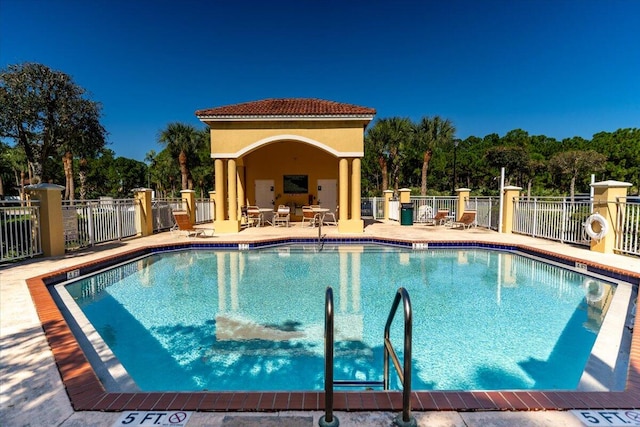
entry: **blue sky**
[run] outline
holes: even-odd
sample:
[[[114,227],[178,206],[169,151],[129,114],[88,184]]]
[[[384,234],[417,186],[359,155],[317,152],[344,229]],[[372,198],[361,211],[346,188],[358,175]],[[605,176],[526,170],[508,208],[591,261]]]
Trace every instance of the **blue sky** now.
[[[298,0],[294,1],[0,0],[0,67],[21,62],[38,62],[72,75],[76,83],[88,90],[92,99],[103,104],[103,124],[109,132],[109,146],[117,155],[142,160],[149,150],[161,151],[156,136],[168,123],[178,121],[204,127],[195,117],[194,110],[269,98],[311,97],[376,108],[376,118],[399,116],[418,120],[423,116],[439,115],[452,120],[457,129],[457,137],[482,136],[521,128],[533,135],[542,134],[559,139],[576,136],[590,139],[594,133],[640,126],[640,0],[456,0],[376,1]]]

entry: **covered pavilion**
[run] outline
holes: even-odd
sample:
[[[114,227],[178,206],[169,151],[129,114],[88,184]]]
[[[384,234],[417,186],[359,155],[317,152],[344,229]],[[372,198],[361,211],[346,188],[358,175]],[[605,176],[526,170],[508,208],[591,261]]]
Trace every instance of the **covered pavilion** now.
[[[362,233],[365,227],[361,217],[361,160],[364,155],[364,131],[376,113],[375,109],[361,106],[311,98],[264,99],[263,100],[198,110],[195,116],[210,127],[211,145],[211,156],[214,160],[215,196],[215,228],[217,233],[235,233],[241,229],[241,208],[252,204],[271,211],[279,205],[289,205],[293,220],[302,218],[301,206],[315,203],[338,213],[338,231],[342,233]]]

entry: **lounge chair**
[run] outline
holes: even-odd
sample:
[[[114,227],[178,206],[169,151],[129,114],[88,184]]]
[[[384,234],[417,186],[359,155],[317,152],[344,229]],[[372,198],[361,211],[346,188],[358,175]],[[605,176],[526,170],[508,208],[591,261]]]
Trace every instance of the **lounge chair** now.
[[[203,229],[198,229],[194,227],[187,212],[185,211],[173,211],[173,216],[179,231],[183,231],[186,232],[187,237],[196,236],[204,236],[205,230]]]
[[[305,222],[308,222],[310,227],[314,227],[316,224],[316,220],[315,213],[311,207],[312,206],[303,206],[302,209],[302,215],[303,213],[302,222],[303,226]]]
[[[429,219],[430,220],[426,223],[428,224],[435,225],[440,225],[444,224],[447,220],[447,216],[449,215],[449,210],[447,209],[439,209],[436,214],[436,215]]]
[[[460,228],[467,229],[473,226],[476,226],[476,211],[464,211],[462,215],[458,220],[451,223],[451,228]]]
[[[282,225],[288,228],[290,219],[290,208],[285,205],[279,205],[279,206],[273,217],[273,226],[278,226]]]

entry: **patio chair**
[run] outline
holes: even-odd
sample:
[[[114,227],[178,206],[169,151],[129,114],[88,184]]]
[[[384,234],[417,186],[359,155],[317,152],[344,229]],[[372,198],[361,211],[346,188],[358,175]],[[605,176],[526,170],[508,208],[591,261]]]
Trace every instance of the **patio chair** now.
[[[427,224],[434,225],[440,225],[445,224],[448,218],[447,218],[449,214],[449,210],[447,209],[439,209],[436,213],[436,215],[429,219],[427,223]]]
[[[418,207],[418,214],[416,220],[416,222],[423,223],[429,223],[433,216],[433,210],[431,206],[427,205],[422,205]]]
[[[289,227],[290,215],[290,210],[289,206],[283,205],[279,205],[277,210],[273,216],[273,226],[281,226]]]
[[[312,206],[303,206],[302,209],[303,216],[302,219],[303,226],[305,222],[309,222],[309,227],[314,227],[316,224],[315,213],[311,207]]]
[[[339,206],[336,207],[336,211],[335,213],[330,211],[325,213],[324,215],[324,219],[323,224],[326,225],[332,225],[337,226],[337,218],[336,216],[339,210]]]
[[[258,206],[247,206],[247,223],[249,227],[260,227],[263,223],[263,215]]]
[[[195,236],[204,236],[205,229],[198,229],[194,227],[187,212],[185,211],[173,211],[172,213],[179,231],[185,231],[187,237]]]
[[[467,229],[473,226],[476,226],[476,211],[464,211],[462,215],[458,220],[451,223],[450,228],[460,228]]]

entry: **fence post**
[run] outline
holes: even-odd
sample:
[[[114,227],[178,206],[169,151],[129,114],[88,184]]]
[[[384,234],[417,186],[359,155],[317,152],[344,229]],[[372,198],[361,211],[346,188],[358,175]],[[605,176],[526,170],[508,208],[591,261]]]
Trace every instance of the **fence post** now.
[[[40,212],[40,229],[43,254],[48,257],[65,255],[65,240],[62,210],[62,197],[61,192],[65,187],[55,184],[41,183],[43,184],[30,185],[26,187],[32,197],[39,200]]]
[[[386,190],[383,192],[384,200],[384,220],[389,220],[389,203],[391,200],[393,194],[393,190]]]
[[[628,189],[632,184],[630,183],[610,180],[590,184],[594,191],[594,196],[593,203],[595,213],[602,215],[607,223],[609,231],[602,239],[598,240],[592,239],[590,247],[592,251],[603,253],[613,253],[614,251],[616,237],[617,216],[618,215],[616,202],[618,197],[626,197]]]
[[[152,189],[142,188],[134,192],[134,198],[136,202],[135,207],[135,225],[137,234],[144,236],[153,235],[153,224],[152,201]]]
[[[466,203],[469,198],[470,192],[471,190],[468,188],[457,188],[456,191],[458,199],[457,202],[457,210],[455,216],[456,216],[455,220],[458,221],[464,212],[466,207]]]
[[[195,224],[196,220],[196,211],[195,194],[195,190],[181,190],[181,196],[183,201],[183,205],[188,213],[192,224]]]
[[[504,188],[503,207],[502,224],[498,225],[501,227],[502,233],[511,234],[513,229],[514,216],[515,206],[515,200],[519,198],[519,194],[522,189],[521,187],[513,186],[505,186]]]
[[[410,191],[412,191],[408,188],[401,188],[403,189],[399,189],[399,195],[400,203],[409,203],[411,202],[410,197]]]

